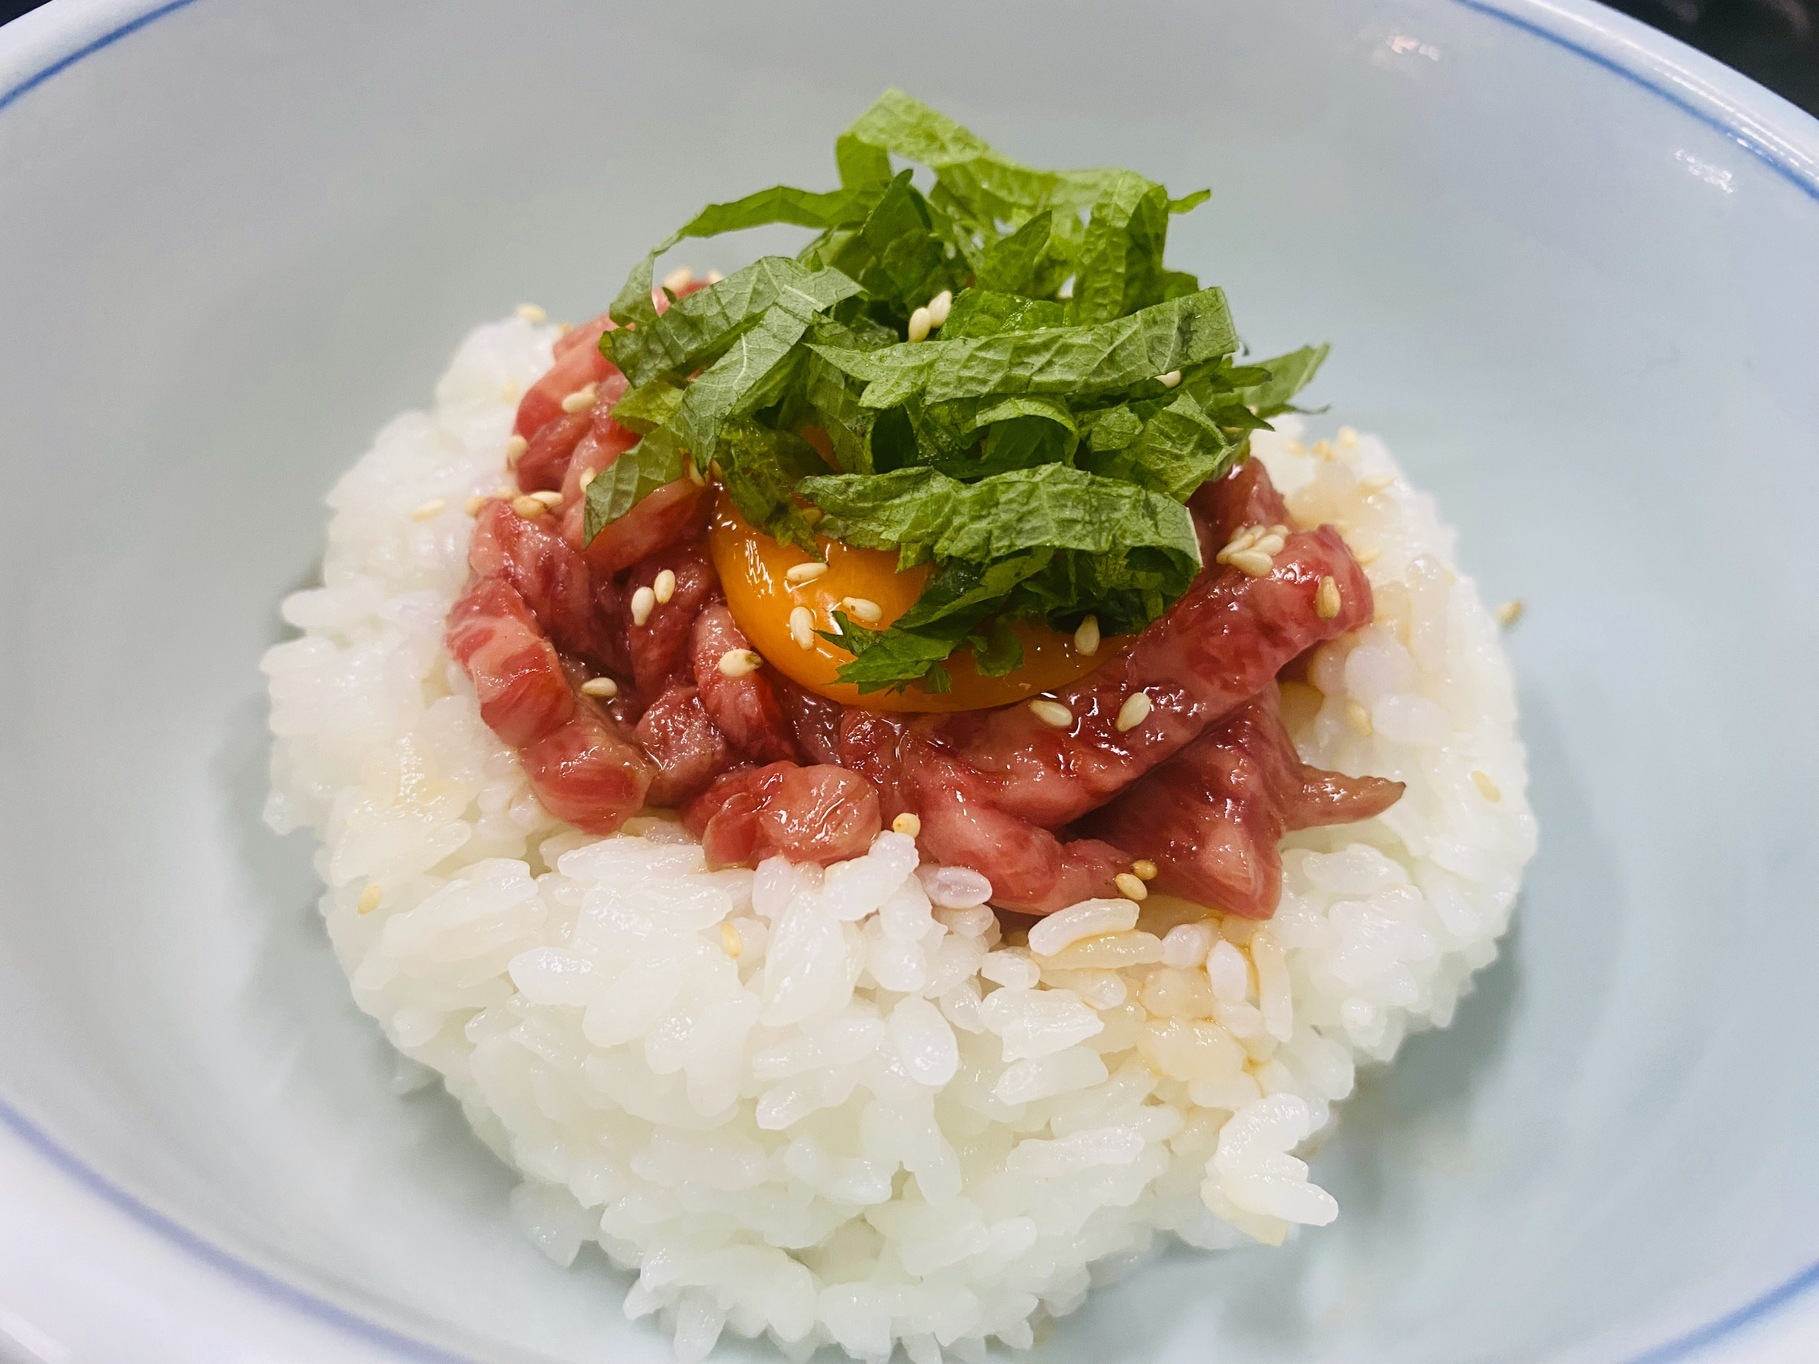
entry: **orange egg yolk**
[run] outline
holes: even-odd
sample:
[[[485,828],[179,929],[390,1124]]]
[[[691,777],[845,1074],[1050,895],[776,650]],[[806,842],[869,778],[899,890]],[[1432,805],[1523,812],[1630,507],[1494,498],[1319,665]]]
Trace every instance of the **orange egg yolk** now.
[[[817,537],[827,571],[802,582],[790,582],[789,569],[818,562],[799,548],[779,542],[748,523],[723,491],[717,497],[708,533],[709,551],[734,619],[766,661],[801,686],[843,704],[884,711],[945,712],[1007,705],[1070,683],[1121,650],[1124,640],[1106,639],[1090,657],[1076,650],[1074,638],[1037,621],[1014,624],[1023,648],[1023,663],[1010,674],[994,677],[978,673],[971,650],[963,647],[944,664],[953,684],[946,692],[931,692],[919,683],[861,695],[854,685],[837,680],[837,672],[853,655],[819,635],[836,632],[831,613],[837,609],[869,628],[882,629],[903,614],[918,599],[930,571],[927,564],[899,573],[896,553],[850,546],[826,537]],[[805,647],[792,630],[792,613],[806,607],[814,631]],[[876,605],[877,620],[863,620],[864,606],[855,611],[848,600]]]

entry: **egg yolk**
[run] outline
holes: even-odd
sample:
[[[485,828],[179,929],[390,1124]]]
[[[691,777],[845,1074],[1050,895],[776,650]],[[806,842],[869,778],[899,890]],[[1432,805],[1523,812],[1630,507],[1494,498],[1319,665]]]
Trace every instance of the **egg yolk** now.
[[[971,650],[964,646],[944,664],[953,684],[946,692],[931,692],[919,683],[861,695],[854,685],[837,680],[837,672],[854,656],[819,635],[837,631],[831,614],[838,608],[858,624],[880,630],[902,615],[919,597],[930,571],[926,564],[899,573],[896,553],[851,546],[826,537],[816,537],[827,566],[825,573],[793,583],[788,570],[818,562],[797,547],[781,543],[748,523],[723,491],[718,493],[708,533],[709,551],[730,608],[741,629],[768,663],[808,690],[844,704],[882,711],[941,712],[1004,706],[1072,682],[1121,650],[1123,641],[1107,638],[1091,656],[1078,653],[1073,638],[1038,621],[1014,623],[1023,648],[1023,664],[1007,675],[992,677],[978,673]],[[796,608],[806,608],[813,631],[805,646],[791,628]],[[867,620],[866,602],[877,607],[877,619]]]

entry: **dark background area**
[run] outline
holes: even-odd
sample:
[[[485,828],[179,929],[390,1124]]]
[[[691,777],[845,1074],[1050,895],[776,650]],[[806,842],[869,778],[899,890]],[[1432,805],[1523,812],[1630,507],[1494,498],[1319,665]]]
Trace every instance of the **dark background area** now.
[[[1819,0],[1607,0],[1613,7],[1662,29],[1748,75],[1807,110],[1819,115]]]
[[[1755,79],[1813,113],[1819,114],[1819,0],[1606,0],[1616,8],[1676,36]],[[0,24],[38,7],[42,0],[0,0]]]

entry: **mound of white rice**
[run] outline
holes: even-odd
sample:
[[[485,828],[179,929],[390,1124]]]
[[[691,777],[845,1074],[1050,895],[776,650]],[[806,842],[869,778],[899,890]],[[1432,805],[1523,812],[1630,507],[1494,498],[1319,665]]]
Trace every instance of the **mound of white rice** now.
[[[1296,1223],[1326,1224],[1338,1209],[1294,1155],[1352,1089],[1358,1059],[1388,1060],[1408,1030],[1447,1023],[1472,971],[1492,960],[1534,840],[1509,672],[1491,616],[1453,564],[1452,536],[1375,439],[1344,433],[1307,451],[1287,432],[1255,443],[1300,521],[1337,523],[1367,565],[1379,606],[1374,626],[1318,650],[1308,681],[1285,688],[1285,712],[1306,761],[1406,781],[1406,796],[1380,819],[1289,838],[1281,908],[1270,923],[1205,923],[1179,903],[1096,900],[1048,918],[1017,943],[1003,939],[976,873],[921,866],[909,839],[888,832],[848,864],[710,872],[677,825],[646,817],[609,839],[580,834],[545,815],[442,646],[444,616],[467,576],[468,498],[496,488],[517,396],[546,366],[555,329],[513,320],[474,332],[437,388],[435,410],[401,415],[334,489],[323,587],[291,596],[283,613],[303,634],[267,654],[275,745],[269,823],[321,834],[322,913],[357,1000],[403,1053],[439,1073],[481,1136],[525,1177],[514,1207],[529,1235],[560,1265],[591,1240],[638,1277],[624,1310],[659,1316],[685,1362],[704,1357],[723,1330],[769,1337],[796,1359],[827,1342],[874,1361],[902,1342],[914,1364],[983,1359],[987,1337],[1023,1348],[1038,1320],[1079,1306],[1099,1261],[1127,1263],[1168,1232],[1198,1247],[1281,1240]]]

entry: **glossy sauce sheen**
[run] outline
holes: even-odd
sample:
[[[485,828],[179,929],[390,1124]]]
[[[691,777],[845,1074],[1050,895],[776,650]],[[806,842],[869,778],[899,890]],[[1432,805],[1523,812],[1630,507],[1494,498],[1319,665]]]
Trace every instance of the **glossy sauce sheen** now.
[[[1207,565],[1185,595],[1146,631],[1081,656],[1070,637],[1036,624],[1022,628],[1027,665],[1007,678],[985,678],[956,658],[950,693],[911,690],[860,697],[833,676],[848,654],[818,637],[805,649],[790,632],[790,611],[806,605],[820,631],[849,596],[875,603],[885,625],[915,602],[926,572],[897,573],[895,556],[821,540],[827,573],[792,585],[786,571],[812,558],[755,531],[711,487],[681,479],[654,492],[585,544],[582,483],[637,442],[610,414],[625,381],[597,349],[608,320],[598,319],[559,340],[552,369],[524,395],[515,429],[528,443],[515,468],[521,490],[561,492],[562,505],[528,520],[497,499],[476,515],[469,586],[448,615],[447,646],[473,682],[485,723],[518,752],[537,797],[551,813],[591,833],[609,833],[648,804],[678,808],[713,866],[752,865],[770,855],[825,862],[859,854],[896,814],[916,813],[925,856],[983,872],[998,906],[1037,914],[1116,891],[1112,879],[1143,857],[1158,864],[1158,887],[1242,916],[1268,917],[1279,893],[1278,841],[1286,830],[1376,815],[1401,795],[1400,784],[1304,767],[1277,715],[1276,675],[1314,645],[1364,625],[1373,616],[1369,582],[1333,529],[1294,530],[1263,578],[1213,564],[1213,554],[1239,526],[1289,521],[1264,469],[1254,461],[1198,491],[1190,503]],[[1067,709],[1067,724],[1052,725],[1021,702],[1039,692]],[[1151,700],[1145,720],[1121,732],[1116,717],[1138,690]],[[1323,620],[1316,599],[1326,577],[1340,589],[1340,611]],[[561,400],[592,383],[596,403],[570,414]],[[591,677],[612,677],[617,694],[602,699],[581,690]],[[749,672],[737,662],[755,647],[766,665]]]

